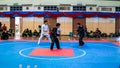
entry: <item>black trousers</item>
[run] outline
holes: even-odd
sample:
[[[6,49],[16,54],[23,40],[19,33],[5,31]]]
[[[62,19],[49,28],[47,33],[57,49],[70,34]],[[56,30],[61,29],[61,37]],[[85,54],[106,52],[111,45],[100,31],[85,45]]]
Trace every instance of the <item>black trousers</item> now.
[[[54,44],[55,42],[56,44],[57,49],[60,49],[60,46],[58,38],[54,37],[52,38],[50,39],[52,39],[52,43],[51,44],[50,49],[53,50]]]
[[[80,34],[82,35],[79,35],[79,46],[83,46],[84,44],[83,40],[84,34]]]

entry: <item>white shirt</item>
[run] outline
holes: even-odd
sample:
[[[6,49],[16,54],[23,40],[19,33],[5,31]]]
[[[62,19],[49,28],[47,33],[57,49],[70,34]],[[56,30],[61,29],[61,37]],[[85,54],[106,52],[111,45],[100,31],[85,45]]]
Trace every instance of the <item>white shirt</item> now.
[[[118,42],[120,42],[120,36],[115,40]]]
[[[49,32],[49,30],[48,25],[43,24],[41,27],[41,34],[48,34]]]
[[[57,28],[57,34],[60,34],[61,30],[61,28]]]

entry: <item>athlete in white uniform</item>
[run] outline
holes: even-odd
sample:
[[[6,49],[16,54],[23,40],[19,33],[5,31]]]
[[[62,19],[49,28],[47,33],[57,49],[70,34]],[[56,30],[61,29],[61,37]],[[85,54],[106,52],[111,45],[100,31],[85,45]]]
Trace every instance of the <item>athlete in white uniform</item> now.
[[[120,42],[120,35],[117,39],[116,37],[116,41],[119,42]]]
[[[43,36],[46,36],[49,40],[51,44],[51,39],[49,34],[49,30],[48,23],[47,21],[44,21],[44,23],[41,27],[41,33],[40,37],[38,41],[38,44],[39,46]]]

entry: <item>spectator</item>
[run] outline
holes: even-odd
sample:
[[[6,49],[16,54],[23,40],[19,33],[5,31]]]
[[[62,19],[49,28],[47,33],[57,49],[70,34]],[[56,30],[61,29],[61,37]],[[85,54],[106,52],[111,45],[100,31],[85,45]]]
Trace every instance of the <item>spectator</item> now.
[[[0,21],[0,28],[1,30],[2,23]]]
[[[92,31],[91,30],[88,36],[91,38],[95,37],[94,36],[94,32]]]
[[[28,36],[31,37],[32,37],[32,30],[29,30]]]
[[[2,33],[2,28],[1,30],[2,23],[0,21],[0,37]]]
[[[71,32],[69,32],[69,37],[70,39],[68,40],[72,40],[73,38],[73,33]]]
[[[25,29],[22,34],[22,37],[27,37],[27,32],[26,31],[28,30]]]
[[[3,31],[1,38],[1,40],[7,40],[9,38],[8,33],[7,31]]]
[[[5,31],[7,30],[7,28],[5,24],[2,26],[2,30]]]
[[[11,36],[14,37],[14,33],[13,29],[9,29],[8,33],[10,37]]]
[[[38,26],[39,30],[39,33],[41,33],[41,25]]]
[[[84,27],[85,33],[85,37],[89,36],[88,35],[87,27],[86,26]]]
[[[39,34],[36,29],[35,31],[34,29],[33,36],[37,36],[35,37],[39,36]]]
[[[100,38],[101,36],[101,32],[98,27],[95,32],[95,36],[96,38]]]

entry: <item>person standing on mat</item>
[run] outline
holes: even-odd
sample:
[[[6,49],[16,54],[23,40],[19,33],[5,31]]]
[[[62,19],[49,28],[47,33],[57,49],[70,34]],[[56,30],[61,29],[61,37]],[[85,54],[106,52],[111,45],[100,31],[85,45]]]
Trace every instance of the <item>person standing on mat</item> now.
[[[78,27],[77,31],[79,36],[79,45],[81,48],[84,44],[83,40],[84,36],[84,31],[85,33],[83,26],[79,23],[77,23]]]
[[[61,49],[60,46],[58,38],[60,35],[59,31],[60,25],[60,23],[57,23],[55,28],[52,29],[50,33],[50,34],[52,41],[50,48],[50,50],[53,50],[54,44],[55,42],[56,44],[57,49]]]
[[[45,19],[43,26],[42,24],[41,29],[41,33],[40,37],[38,41],[38,45],[40,45],[40,43],[43,37],[44,36],[48,38],[51,44],[51,39],[49,34],[49,30],[48,23]]]

